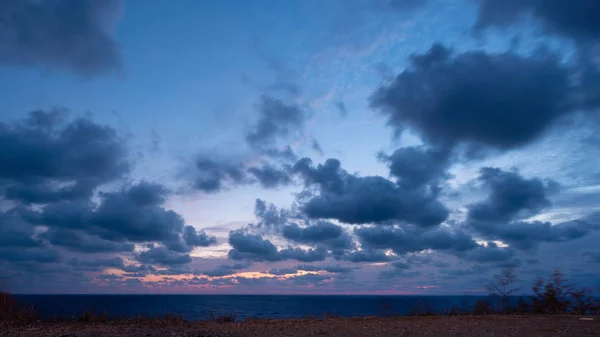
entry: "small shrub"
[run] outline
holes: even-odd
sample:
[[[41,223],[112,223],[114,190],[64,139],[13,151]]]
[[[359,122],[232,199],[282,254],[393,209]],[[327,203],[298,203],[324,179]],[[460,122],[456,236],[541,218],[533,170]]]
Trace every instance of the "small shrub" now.
[[[473,310],[472,314],[477,315],[488,315],[496,313],[496,311],[490,301],[486,299],[477,299],[474,307]]]
[[[215,315],[211,310],[209,313],[209,320],[212,321],[220,323],[232,323],[236,321],[237,317],[234,313]]]
[[[541,278],[533,285],[532,289],[535,295],[532,300],[532,312],[538,314],[552,314],[565,313],[569,311],[570,303],[568,297],[572,290],[572,285],[567,284],[563,273],[558,269],[552,274],[552,279],[545,283]]]
[[[416,306],[416,307],[411,308],[410,313],[409,311],[409,316],[432,316],[436,314],[434,310],[428,305],[427,304],[423,304],[423,302],[419,301]]]

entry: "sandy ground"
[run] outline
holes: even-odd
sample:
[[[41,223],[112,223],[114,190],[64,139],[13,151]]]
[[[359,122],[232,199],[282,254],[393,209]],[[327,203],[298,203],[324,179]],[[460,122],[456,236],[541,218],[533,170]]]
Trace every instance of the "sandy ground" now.
[[[152,321],[143,322],[139,321],[100,324],[78,323],[39,323],[22,326],[13,326],[0,323],[0,336],[61,336],[66,337],[119,336],[232,336],[388,336],[572,336],[600,336],[600,317],[596,316],[592,321],[580,320],[580,316],[446,316],[442,317],[353,318],[299,319],[271,320],[254,320],[238,323],[194,322],[167,323]]]

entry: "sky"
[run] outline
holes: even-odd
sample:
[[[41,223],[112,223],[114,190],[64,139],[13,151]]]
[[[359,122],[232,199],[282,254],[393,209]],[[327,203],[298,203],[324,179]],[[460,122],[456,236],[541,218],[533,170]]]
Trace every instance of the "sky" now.
[[[482,294],[492,278],[506,268],[514,268],[525,293],[536,278],[549,276],[557,268],[580,287],[600,287],[600,170],[595,159],[600,153],[600,43],[599,2],[595,0],[412,0],[168,1],[10,0],[0,2],[0,283],[4,289],[18,293],[315,294]]]

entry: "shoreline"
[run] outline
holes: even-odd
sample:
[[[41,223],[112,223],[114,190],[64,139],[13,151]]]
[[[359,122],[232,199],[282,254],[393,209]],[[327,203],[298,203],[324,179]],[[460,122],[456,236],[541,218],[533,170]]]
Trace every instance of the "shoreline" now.
[[[0,336],[75,336],[80,337],[93,336],[230,336],[350,336],[472,336],[600,336],[600,316],[564,315],[460,315],[458,316],[403,316],[386,318],[378,317],[344,317],[288,319],[248,319],[242,322],[186,321],[174,318],[156,319],[136,318],[102,322],[62,321],[38,321],[34,323],[20,324],[0,321]],[[584,320],[580,318],[592,318],[592,320]]]

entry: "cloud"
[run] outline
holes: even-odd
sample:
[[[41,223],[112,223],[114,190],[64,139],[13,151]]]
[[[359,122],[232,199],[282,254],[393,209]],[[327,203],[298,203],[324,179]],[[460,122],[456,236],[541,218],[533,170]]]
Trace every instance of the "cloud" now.
[[[497,168],[485,167],[480,169],[480,175],[478,179],[489,189],[490,193],[486,200],[468,206],[469,210],[468,219],[474,221],[508,221],[520,218],[526,218],[537,214],[543,209],[551,206],[548,196],[554,189],[556,184],[552,182],[546,183],[537,178],[526,179],[517,173],[503,171]]]
[[[493,27],[504,27],[519,23],[528,16],[533,17],[541,26],[543,34],[562,36],[580,42],[590,42],[597,41],[600,36],[600,24],[593,13],[600,12],[600,5],[597,1],[591,0],[559,1],[527,0],[508,0],[504,1],[484,0],[478,0],[479,8],[478,17],[473,28],[476,32]]]
[[[21,65],[69,69],[83,75],[93,75],[108,71],[121,70],[121,55],[117,44],[110,35],[109,31],[119,11],[121,2],[115,0],[103,1],[84,0],[80,1],[71,1],[61,0],[55,1],[7,0],[0,3],[0,19],[3,23],[0,27],[0,63],[7,65]]]
[[[327,251],[321,247],[305,250],[298,248],[288,247],[279,251],[271,241],[263,239],[260,235],[252,234],[247,234],[240,230],[230,231],[229,238],[229,243],[232,247],[228,254],[229,258],[235,260],[242,260],[265,261],[271,262],[287,260],[295,260],[305,262],[323,261],[328,255]]]
[[[474,230],[485,238],[492,240],[500,240],[519,249],[528,249],[535,248],[540,242],[563,242],[580,238],[600,229],[600,218],[594,213],[579,219],[564,222],[554,225],[548,222],[534,221],[521,221],[537,214],[542,210],[551,206],[548,196],[558,188],[555,182],[544,182],[538,178],[525,179],[516,172],[508,172],[495,168],[486,167],[481,169],[479,179],[490,191],[487,200],[469,205],[466,223],[468,227]]]
[[[53,263],[61,261],[61,254],[55,249],[51,247],[33,247],[29,248],[17,247],[0,247],[0,261],[10,261],[11,263],[24,262]]]
[[[271,188],[275,188],[288,185],[291,183],[291,177],[287,171],[278,169],[271,165],[266,164],[261,167],[254,167],[248,168],[248,172],[255,177],[262,187],[266,189]]]
[[[0,189],[6,199],[27,203],[46,203],[64,200],[76,200],[89,198],[98,185],[120,178],[130,170],[130,164],[127,157],[128,152],[123,138],[112,128],[94,123],[91,119],[79,118],[68,121],[65,110],[55,110],[47,111],[37,110],[29,113],[26,119],[11,123],[0,123],[0,146],[3,150],[0,154],[0,160],[3,164],[0,168]]]
[[[93,249],[85,245],[92,245],[96,249],[100,249],[103,244],[106,250],[111,246],[115,249],[129,247],[127,242],[162,242],[171,249],[180,252],[188,252],[197,246],[206,246],[216,243],[216,238],[208,236],[203,232],[197,232],[192,226],[186,226],[182,217],[174,211],[165,209],[162,205],[166,202],[169,192],[164,186],[144,181],[112,192],[105,192],[100,195],[100,204],[96,207],[90,202],[63,202],[51,204],[44,206],[39,214],[33,214],[29,220],[37,224],[55,228],[85,231],[94,237],[88,236],[77,246],[77,237],[82,238],[86,237],[74,232],[57,232],[53,228],[48,234],[50,239],[67,246],[72,250],[82,250]],[[112,245],[106,241],[115,241]],[[96,236],[104,240],[99,240]]]
[[[236,273],[241,269],[242,269],[246,268],[250,266],[249,264],[235,264],[233,265],[219,265],[214,268],[205,271],[203,274],[210,277],[220,277],[225,276],[232,275]]]
[[[224,187],[224,182],[226,181],[232,184],[237,185],[248,183],[244,166],[241,164],[233,164],[225,162],[221,162],[201,156],[196,162],[197,175],[194,182],[193,187],[208,193],[220,192]]]
[[[390,169],[390,174],[398,179],[399,184],[408,189],[420,188],[424,187],[435,188],[439,182],[448,177],[446,171],[449,165],[449,155],[447,152],[434,149],[428,149],[422,146],[411,146],[398,149],[391,155],[380,153],[378,157],[381,161],[388,164]]]
[[[296,163],[293,170],[302,176],[306,185],[318,185],[320,189],[320,194],[311,198],[302,206],[305,214],[310,218],[335,219],[343,223],[354,224],[376,223],[391,220],[404,221],[426,227],[438,225],[448,217],[448,210],[437,200],[421,191],[417,191],[404,188],[387,179],[377,176],[371,176],[361,177],[349,174],[341,168],[340,162],[336,159],[328,159],[325,164],[313,167],[310,159],[304,158]]]
[[[285,103],[281,100],[267,96],[261,96],[258,108],[260,115],[257,123],[253,129],[246,134],[246,140],[251,147],[262,152],[267,149],[275,147],[278,139],[285,139],[297,132],[301,132],[304,127],[306,116],[304,112],[299,106]]]
[[[95,235],[90,235],[80,231],[68,230],[60,228],[51,228],[40,236],[47,240],[54,246],[62,247],[70,251],[86,253],[104,253],[127,252],[132,252],[134,249],[134,244],[127,242],[116,242],[103,239]]]
[[[75,258],[73,258],[67,261],[68,265],[76,268],[76,270],[91,271],[101,271],[104,269],[109,268],[124,269],[125,265],[123,259],[119,257],[114,257],[110,258],[104,258],[92,260],[82,260]]]
[[[355,229],[355,234],[357,235],[362,246],[369,249],[391,249],[395,254],[402,255],[429,250],[443,251],[451,253],[459,253],[471,250],[478,246],[471,236],[462,230],[443,227],[438,227],[431,229],[424,229],[413,226],[406,226],[402,228],[383,227],[380,226],[376,227],[360,227]]]
[[[508,52],[500,53],[487,53],[483,51],[470,51],[458,54],[440,44],[434,44],[425,54],[413,54],[410,58],[411,65],[393,80],[377,89],[370,99],[371,106],[380,110],[398,135],[408,128],[416,131],[428,145],[441,149],[446,149],[464,145],[470,150],[490,149],[505,150],[520,147],[537,139],[560,117],[569,113],[569,74],[554,55],[541,51],[530,56],[522,56]]]
[[[295,224],[286,225],[282,230],[283,237],[289,240],[301,243],[315,244],[334,239],[340,237],[343,233],[342,227],[326,221],[320,221],[315,224],[302,228]]]
[[[0,213],[0,247],[40,247],[43,243],[34,237],[35,233],[35,228],[26,221],[15,211],[7,211],[9,212]]]
[[[507,223],[487,222],[477,222],[470,224],[479,234],[488,239],[495,240],[500,240],[508,244],[512,247],[525,250],[535,248],[542,242],[550,243],[565,242],[577,239],[589,235],[594,232],[600,230],[600,220],[597,213],[592,215],[570,221],[554,224],[548,222],[534,221],[529,222],[521,221],[515,221]]]
[[[365,249],[367,250],[362,250],[350,252],[343,256],[342,259],[345,260],[358,263],[364,263],[362,262],[370,263],[385,262],[393,260],[393,257],[385,254],[382,250],[370,249]]]
[[[353,267],[343,266],[337,264],[335,265],[318,266],[310,265],[299,265],[296,267],[298,270],[309,271],[314,271],[316,272],[321,271],[325,271],[329,273],[335,273],[344,274],[349,273],[357,269],[357,268]]]
[[[267,272],[270,274],[280,276],[290,274],[296,274],[298,270],[299,269],[293,268],[280,268],[276,269],[271,269]]]
[[[292,215],[291,212],[285,209],[279,209],[273,204],[267,204],[264,200],[256,199],[255,201],[254,214],[259,220],[255,227],[261,229],[274,229],[277,231],[281,230],[282,227],[287,224],[289,219]]]
[[[147,250],[140,252],[137,257],[137,260],[143,263],[154,263],[162,265],[177,265],[186,264],[191,262],[191,258],[188,254],[184,254],[178,253],[161,246],[153,246]]]
[[[242,163],[229,162],[224,160],[217,160],[202,156],[196,160],[196,168],[194,175],[193,188],[200,190],[206,193],[214,193],[219,192],[225,189],[229,186],[237,186],[250,185],[258,182],[264,189],[276,188],[288,185],[292,182],[286,167],[278,168],[268,163],[264,163],[259,166],[248,166]],[[274,149],[270,149],[270,156],[275,157],[284,156],[288,156],[287,152]],[[296,157],[292,154],[291,158],[293,161]]]
[[[480,263],[503,263],[507,262],[515,257],[517,253],[513,248],[507,247],[498,247],[494,242],[488,242],[487,247],[480,245],[475,249],[466,253],[461,257],[467,260],[472,261]]]

